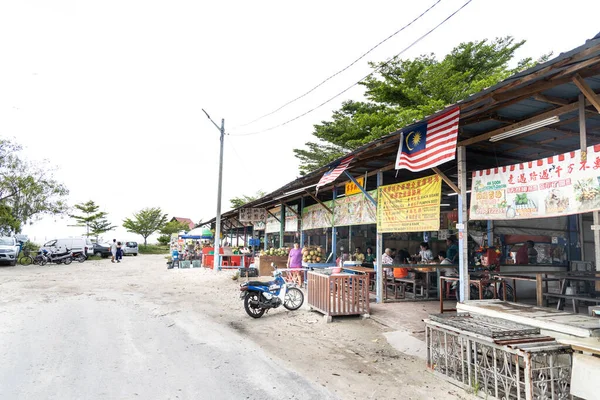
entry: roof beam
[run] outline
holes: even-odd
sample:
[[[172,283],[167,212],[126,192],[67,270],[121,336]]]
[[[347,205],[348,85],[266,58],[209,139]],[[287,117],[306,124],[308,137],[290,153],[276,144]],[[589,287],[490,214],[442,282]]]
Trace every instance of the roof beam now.
[[[576,74],[572,79],[575,84],[581,91],[587,99],[598,111],[600,114],[600,98],[591,88],[580,75]]]
[[[549,96],[538,93],[533,96],[534,99],[545,103],[548,103],[556,105],[566,105],[570,103],[570,101],[568,100],[552,96]]]
[[[320,200],[315,196],[311,193],[309,191],[305,190],[306,193],[311,197],[318,203],[323,207],[331,214],[333,215],[333,211],[328,207]]]
[[[279,222],[281,222],[281,220],[267,209],[265,209],[267,213],[277,220]]]
[[[446,176],[439,168],[433,166],[432,170],[450,187],[455,193],[460,194],[461,192],[457,185],[453,183],[451,179]]]
[[[466,146],[483,141],[488,140],[494,136],[528,125],[535,123],[554,116],[557,116],[574,111],[578,109],[578,102],[575,102],[568,105],[553,109],[535,116],[505,127],[504,127],[458,142],[456,147]]]

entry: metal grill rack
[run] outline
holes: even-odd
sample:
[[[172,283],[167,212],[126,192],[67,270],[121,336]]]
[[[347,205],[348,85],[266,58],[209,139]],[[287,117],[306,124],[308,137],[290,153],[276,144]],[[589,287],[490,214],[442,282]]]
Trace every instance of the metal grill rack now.
[[[571,348],[557,343],[554,338],[539,334],[539,329],[495,318],[468,314],[442,315],[430,315],[426,323],[427,365],[435,372],[484,398],[529,400],[540,399],[554,400],[570,398]]]

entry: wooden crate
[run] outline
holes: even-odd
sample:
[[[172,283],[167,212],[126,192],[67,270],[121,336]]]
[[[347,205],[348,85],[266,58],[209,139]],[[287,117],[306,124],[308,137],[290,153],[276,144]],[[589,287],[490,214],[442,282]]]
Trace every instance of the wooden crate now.
[[[259,271],[259,276],[272,276],[273,268],[272,270],[271,264],[272,262],[276,264],[277,267],[281,269],[286,267],[288,257],[274,256],[262,256],[255,258],[254,262],[255,266]]]
[[[330,275],[309,271],[308,274],[308,303],[313,309],[318,311],[329,317],[347,315],[363,315],[367,316],[370,312],[369,297],[369,275],[349,274],[334,274]]]

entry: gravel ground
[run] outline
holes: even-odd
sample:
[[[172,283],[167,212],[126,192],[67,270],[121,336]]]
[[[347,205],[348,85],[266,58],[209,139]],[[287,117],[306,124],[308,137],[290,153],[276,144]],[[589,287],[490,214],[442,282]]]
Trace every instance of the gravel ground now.
[[[281,307],[256,320],[247,316],[239,299],[238,282],[231,280],[232,272],[203,269],[167,270],[164,256],[142,255],[126,258],[119,265],[103,260],[60,266],[1,267],[0,273],[0,399],[202,399],[207,398],[230,399],[305,399],[326,398],[359,399],[471,399],[470,395],[428,373],[422,360],[396,351],[387,342],[384,336],[388,329],[370,320],[353,317],[338,318],[327,325],[321,315],[310,311],[306,303],[299,311],[291,312]]]

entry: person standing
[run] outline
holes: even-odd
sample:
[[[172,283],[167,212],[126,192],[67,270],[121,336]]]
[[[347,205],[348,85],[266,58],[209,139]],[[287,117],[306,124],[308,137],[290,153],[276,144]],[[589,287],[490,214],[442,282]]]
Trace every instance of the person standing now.
[[[116,257],[117,263],[118,263],[122,262],[120,260],[122,259],[123,251],[121,242],[117,242]]]
[[[446,252],[447,254],[446,258],[453,264],[457,264],[459,260],[458,259],[459,257],[458,252],[459,254],[459,249],[454,236],[449,236],[446,240],[447,248]]]
[[[302,268],[302,251],[299,247],[299,242],[294,242],[293,248],[289,252],[287,264],[287,267],[291,269],[298,269]],[[292,271],[292,280],[297,281],[300,287],[302,286],[303,279],[301,271]]]
[[[111,262],[114,263],[115,263],[116,256],[117,252],[117,244],[116,239],[113,239],[113,241],[110,247],[111,255],[112,255]]]

